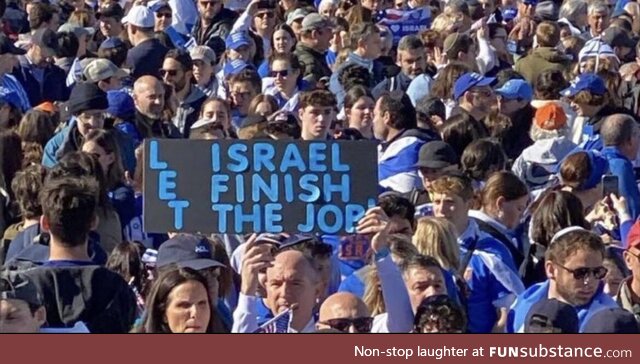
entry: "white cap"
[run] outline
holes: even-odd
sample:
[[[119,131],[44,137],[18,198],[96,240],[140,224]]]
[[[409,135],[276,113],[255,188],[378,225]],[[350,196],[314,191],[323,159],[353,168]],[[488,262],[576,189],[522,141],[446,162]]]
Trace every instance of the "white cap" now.
[[[147,7],[143,5],[137,5],[132,7],[126,16],[122,20],[122,24],[130,24],[138,27],[145,28],[153,28],[155,25],[155,17],[152,11]]]

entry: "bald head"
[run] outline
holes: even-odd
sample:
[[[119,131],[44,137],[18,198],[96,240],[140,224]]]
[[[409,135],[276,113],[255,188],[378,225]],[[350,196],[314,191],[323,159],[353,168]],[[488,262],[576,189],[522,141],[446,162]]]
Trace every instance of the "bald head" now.
[[[338,318],[356,318],[369,316],[369,311],[365,303],[360,298],[353,294],[348,292],[338,292],[328,297],[323,303],[320,308],[319,317],[320,322]]]
[[[633,117],[623,114],[613,114],[613,115],[606,117],[600,132],[603,142],[605,146],[620,146],[629,141],[632,136],[636,122]]]
[[[152,119],[158,119],[161,117],[164,106],[165,89],[164,86],[160,80],[153,76],[141,76],[134,84],[133,97],[137,111],[143,115]]]

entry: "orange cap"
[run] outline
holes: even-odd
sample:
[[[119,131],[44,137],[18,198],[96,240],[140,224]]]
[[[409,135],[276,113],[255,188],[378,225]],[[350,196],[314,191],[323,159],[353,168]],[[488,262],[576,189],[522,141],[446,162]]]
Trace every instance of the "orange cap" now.
[[[51,102],[44,102],[35,107],[36,111],[37,110],[45,112],[53,113],[57,112],[57,107]]]
[[[541,129],[550,130],[556,130],[561,128],[565,126],[567,121],[566,115],[562,107],[555,103],[549,103],[539,108],[538,108],[535,114],[535,125]]]

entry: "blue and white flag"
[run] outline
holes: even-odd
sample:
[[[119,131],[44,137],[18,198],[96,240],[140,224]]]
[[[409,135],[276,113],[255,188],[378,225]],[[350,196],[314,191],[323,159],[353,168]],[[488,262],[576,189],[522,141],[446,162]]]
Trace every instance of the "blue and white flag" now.
[[[293,309],[290,307],[285,310],[260,326],[254,333],[287,333],[293,316],[291,313]]]
[[[406,10],[392,9],[388,9],[381,13],[378,24],[388,26],[393,36],[393,43],[397,44],[402,37],[406,35],[418,33],[429,28],[431,24],[431,13],[429,7],[421,7],[421,8]]]

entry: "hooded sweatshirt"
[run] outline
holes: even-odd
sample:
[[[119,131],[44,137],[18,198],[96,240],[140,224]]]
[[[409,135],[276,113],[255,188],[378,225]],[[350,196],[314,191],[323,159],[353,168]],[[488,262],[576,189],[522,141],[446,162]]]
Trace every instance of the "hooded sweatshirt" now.
[[[519,73],[531,84],[535,84],[536,80],[540,73],[547,70],[558,70],[563,71],[567,69],[571,62],[570,57],[556,49],[551,47],[539,47],[534,49],[531,54],[517,61],[515,65],[515,70]]]
[[[533,190],[544,188],[550,184],[554,179],[558,164],[572,151],[578,146],[566,137],[555,138],[538,140],[532,145],[524,150],[520,156],[516,159],[512,167],[512,171],[525,182],[530,189]]]
[[[576,144],[580,144],[582,136],[583,131],[583,127],[586,121],[584,117],[578,117],[573,109],[570,104],[561,100],[531,100],[531,106],[538,109],[550,103],[552,103],[561,106],[565,114],[567,119],[566,123],[571,132],[569,137],[572,142]]]
[[[539,301],[548,298],[549,288],[549,280],[532,286],[519,296],[509,312],[507,322],[507,332],[512,333],[516,332],[520,333],[524,332],[525,321],[528,313],[532,306]],[[582,333],[586,323],[588,322],[592,315],[602,309],[618,307],[617,303],[609,296],[603,292],[603,285],[601,284],[590,303],[582,306],[576,307],[580,324],[580,331]]]

